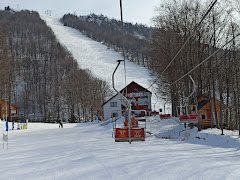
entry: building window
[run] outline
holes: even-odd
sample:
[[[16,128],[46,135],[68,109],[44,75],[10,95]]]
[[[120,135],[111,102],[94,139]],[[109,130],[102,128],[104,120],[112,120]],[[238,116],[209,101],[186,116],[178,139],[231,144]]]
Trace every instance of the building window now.
[[[202,120],[206,119],[206,115],[204,114],[202,114],[201,117],[201,119],[204,119]]]
[[[110,107],[117,107],[117,102],[110,102]]]

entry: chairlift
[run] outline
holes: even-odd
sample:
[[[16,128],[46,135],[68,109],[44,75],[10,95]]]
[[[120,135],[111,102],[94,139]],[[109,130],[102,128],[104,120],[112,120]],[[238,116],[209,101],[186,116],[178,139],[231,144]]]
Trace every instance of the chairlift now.
[[[123,60],[118,60],[118,63],[112,75],[112,81],[113,89],[120,95],[122,99],[126,101],[126,109],[125,114],[126,112],[126,118],[124,122],[124,126],[122,127],[116,127],[116,121],[113,122],[113,137],[115,140],[115,142],[128,142],[131,144],[132,141],[145,141],[145,135],[146,123],[146,119],[145,122],[144,127],[140,127],[140,123],[138,119],[134,118],[136,117],[131,115],[133,115],[135,110],[132,110],[131,107],[131,102],[122,94],[115,88],[114,81],[114,77],[115,73],[118,68],[120,64]],[[140,114],[144,114],[141,112],[140,110]],[[146,115],[146,110],[145,113]]]
[[[197,102],[189,104],[190,101],[188,100],[195,99],[196,86],[195,82],[191,76],[189,75],[190,78],[193,83],[193,90],[191,94],[187,97],[183,104],[184,105],[177,106],[177,113],[179,117],[179,119],[181,123],[186,123],[191,124],[189,123],[196,124],[197,124],[199,120],[198,114],[197,111]]]
[[[135,110],[131,110],[131,119],[130,124],[127,116],[125,120],[124,119],[123,126],[121,127],[116,127],[116,121],[114,121],[113,130],[113,137],[115,140],[115,142],[128,142],[129,140],[129,125],[130,127],[130,137],[131,141],[145,141],[145,136],[146,136],[145,132],[146,126],[146,120],[145,116],[136,116],[136,114],[134,112]],[[137,110],[140,114],[146,113],[146,111],[144,110]]]

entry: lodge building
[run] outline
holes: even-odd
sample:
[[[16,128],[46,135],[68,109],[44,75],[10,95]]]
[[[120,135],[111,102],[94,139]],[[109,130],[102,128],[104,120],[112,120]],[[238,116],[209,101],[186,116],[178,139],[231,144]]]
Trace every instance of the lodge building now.
[[[148,90],[140,85],[133,81],[120,91],[120,93],[126,97],[131,104],[131,109],[134,110],[144,110],[148,112],[151,112],[151,101],[152,93]],[[112,117],[117,117],[122,116],[124,111],[125,111],[127,106],[127,102],[124,99],[120,94],[116,94],[103,104],[104,120],[108,119]]]

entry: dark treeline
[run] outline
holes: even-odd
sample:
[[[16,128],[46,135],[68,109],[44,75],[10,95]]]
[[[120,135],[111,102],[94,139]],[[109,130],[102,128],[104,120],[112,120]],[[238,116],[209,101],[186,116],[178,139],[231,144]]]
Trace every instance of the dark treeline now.
[[[125,57],[131,61],[140,65],[148,66],[149,54],[149,41],[151,34],[152,28],[147,27],[143,25],[139,24],[124,23],[124,33],[122,33],[122,25],[120,21],[114,19],[110,19],[102,15],[97,15],[93,14],[86,16],[82,16],[78,17],[75,15],[69,14],[65,14],[61,20],[64,25],[75,28],[94,40],[101,42],[119,52],[122,52],[123,43],[124,43]]]
[[[209,7],[203,5],[201,0],[186,0],[180,1],[176,0],[172,0],[165,3],[159,9],[158,15],[155,19],[156,30],[153,32],[151,47],[152,51],[151,56],[151,68],[161,76],[164,69],[170,62],[190,35],[191,39],[175,60],[161,78],[167,79],[169,85],[185,74],[221,47],[227,42],[239,33],[239,26],[235,23],[234,16],[234,8],[221,2],[221,4],[216,4],[214,8],[208,15],[200,26],[194,29],[194,27],[200,20]],[[221,100],[229,107],[230,111],[224,116],[220,113],[222,122],[227,128],[234,129],[239,128],[240,124],[240,63],[239,38],[236,38],[222,49],[215,55],[191,73],[191,75],[197,83],[197,95],[206,94],[211,97]],[[168,90],[172,106],[173,114],[176,115],[176,106],[180,105],[185,96],[189,95],[192,90],[191,80],[187,77],[182,80],[170,86]],[[217,116],[216,113],[211,116]],[[213,108],[216,108],[215,103]]]
[[[74,121],[84,121],[92,119],[96,113],[101,114],[101,106],[105,98],[110,93],[108,85],[103,81],[92,76],[90,72],[80,69],[77,63],[66,49],[61,46],[51,30],[36,12],[28,11],[13,12],[7,11],[0,11],[0,65],[1,69],[0,74],[0,98],[4,99],[10,102],[15,103],[19,106],[20,113],[22,117],[47,122],[54,121],[58,119]]]

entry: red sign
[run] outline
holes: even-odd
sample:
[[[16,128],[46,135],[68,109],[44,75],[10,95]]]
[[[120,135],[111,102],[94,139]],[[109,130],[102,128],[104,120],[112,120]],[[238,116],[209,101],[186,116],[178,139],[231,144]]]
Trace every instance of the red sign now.
[[[140,140],[144,140],[145,139],[145,135],[144,128],[135,128],[131,129],[131,137],[134,141],[134,139]],[[115,139],[122,140],[120,139],[124,140],[128,140],[129,136],[128,132],[128,128],[116,128],[115,135]]]
[[[131,122],[131,127],[134,128],[138,127],[138,121],[134,119],[132,119]],[[128,120],[125,120],[124,123],[124,127],[128,127]]]
[[[126,128],[116,128],[115,134],[115,138],[128,138],[128,129]]]
[[[171,117],[171,114],[160,114],[160,118],[162,119],[166,119]]]
[[[145,138],[144,128],[134,128],[136,129],[131,129],[131,137],[134,138],[138,138],[136,139],[141,138]]]
[[[181,115],[179,116],[180,122],[197,122],[198,120],[198,116],[196,115],[191,114],[189,115]]]

